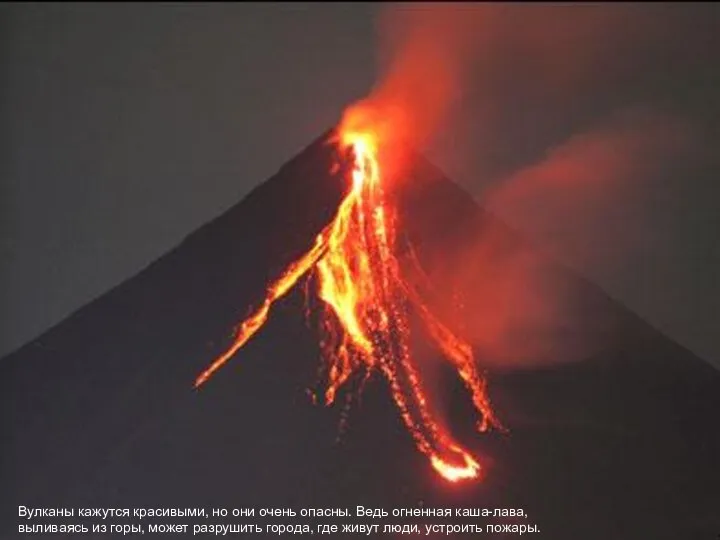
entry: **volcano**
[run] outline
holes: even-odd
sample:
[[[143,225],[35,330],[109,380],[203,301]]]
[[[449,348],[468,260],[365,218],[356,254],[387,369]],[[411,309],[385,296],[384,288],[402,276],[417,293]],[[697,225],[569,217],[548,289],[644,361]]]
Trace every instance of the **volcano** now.
[[[569,340],[599,344],[574,361],[515,370],[488,368],[489,394],[508,432],[477,433],[466,389],[451,369],[434,373],[433,394],[443,399],[443,421],[481,461],[485,471],[480,481],[451,485],[435,475],[417,451],[382,378],[350,380],[342,398],[327,407],[314,403],[311,390],[317,386],[321,347],[305,316],[308,300],[299,286],[277,302],[264,327],[209,381],[194,390],[195,377],[230,346],[232,329],[261,301],[268,285],[305,251],[335,214],[346,187],[334,171],[334,151],[326,142],[330,133],[322,136],[222,216],[198,230],[155,263],[8,357],[0,363],[4,422],[2,462],[3,537],[17,536],[20,504],[30,508],[208,508],[350,508],[457,508],[522,509],[528,518],[491,517],[414,519],[413,523],[475,523],[479,525],[536,524],[543,539],[715,538],[720,529],[720,373],[642,321],[594,286],[538,252],[417,153],[413,155],[397,193],[399,219],[420,260],[429,267],[447,266],[448,255],[490,235],[496,254],[487,263],[522,252],[542,260],[542,277],[569,298],[572,324],[561,329]],[[370,522],[357,517],[334,518],[338,523]]]

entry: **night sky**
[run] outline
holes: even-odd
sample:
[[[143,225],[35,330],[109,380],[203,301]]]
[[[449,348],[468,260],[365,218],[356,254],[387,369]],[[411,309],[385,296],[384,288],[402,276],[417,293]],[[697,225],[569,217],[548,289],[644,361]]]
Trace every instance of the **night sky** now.
[[[3,79],[0,112],[3,129],[1,191],[0,355],[13,351],[94,298],[143,269],[201,225],[228,209],[337,120],[346,105],[364,96],[376,81],[378,4],[297,4],[191,5],[5,4],[0,7]],[[426,150],[442,169],[507,221],[682,344],[720,368],[720,337],[715,329],[720,312],[720,190],[718,186],[720,129],[720,8],[711,4],[488,8],[490,17],[478,34],[476,69],[459,97],[453,117]]]

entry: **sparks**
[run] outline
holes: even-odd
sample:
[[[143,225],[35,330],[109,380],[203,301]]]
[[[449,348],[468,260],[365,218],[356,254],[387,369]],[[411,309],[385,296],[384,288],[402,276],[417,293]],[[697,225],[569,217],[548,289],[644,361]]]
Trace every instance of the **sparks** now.
[[[322,308],[321,345],[327,363],[328,383],[324,397],[325,404],[332,404],[338,391],[352,375],[361,371],[381,373],[388,382],[394,402],[419,451],[426,455],[437,472],[451,482],[479,477],[481,468],[477,461],[440,426],[431,413],[420,375],[411,355],[410,338],[410,313],[417,313],[441,353],[452,363],[470,393],[479,416],[478,429],[482,432],[491,426],[501,427],[492,410],[486,392],[485,381],[476,366],[471,347],[455,334],[432,313],[417,288],[404,278],[396,254],[397,231],[395,210],[385,195],[378,155],[378,139],[371,130],[359,130],[341,126],[337,143],[341,151],[352,155],[348,192],[340,204],[333,220],[318,234],[312,247],[288,267],[282,275],[269,286],[264,302],[237,327],[233,343],[195,380],[195,387],[202,385],[240,349],[264,324],[274,303],[285,295],[306,275],[314,278]],[[418,266],[417,259],[410,257],[410,266]]]

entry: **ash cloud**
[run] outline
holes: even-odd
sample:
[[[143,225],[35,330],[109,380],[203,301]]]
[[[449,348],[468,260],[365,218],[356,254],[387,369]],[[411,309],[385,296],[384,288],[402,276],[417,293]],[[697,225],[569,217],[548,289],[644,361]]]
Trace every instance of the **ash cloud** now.
[[[408,141],[424,149],[454,177],[471,186],[481,202],[524,233],[529,233],[539,250],[510,248],[504,231],[489,231],[463,252],[441,255],[452,262],[433,269],[436,280],[448,284],[447,295],[459,290],[465,298],[462,325],[487,364],[510,368],[586,358],[602,340],[604,322],[585,335],[572,323],[579,318],[572,290],[549,276],[545,252],[573,267],[595,267],[601,276],[624,268],[636,248],[656,241],[652,200],[647,194],[702,154],[702,123],[690,107],[673,107],[673,81],[694,76],[715,37],[712,22],[698,24],[697,13],[666,5],[399,4],[384,9],[379,17],[380,79],[368,98],[355,109],[376,113],[371,125],[381,125],[384,139]],[[456,171],[473,170],[480,177],[468,178]],[[703,94],[682,96],[690,104]]]
[[[570,265],[622,265],[623,256],[652,239],[652,232],[648,230],[649,210],[644,204],[644,196],[656,180],[665,177],[675,164],[693,155],[694,141],[691,126],[681,118],[641,109],[632,109],[619,112],[589,131],[571,135],[568,140],[549,150],[544,158],[512,173],[484,194],[485,204],[499,211],[522,230],[534,230],[536,235],[544,239],[543,247]]]

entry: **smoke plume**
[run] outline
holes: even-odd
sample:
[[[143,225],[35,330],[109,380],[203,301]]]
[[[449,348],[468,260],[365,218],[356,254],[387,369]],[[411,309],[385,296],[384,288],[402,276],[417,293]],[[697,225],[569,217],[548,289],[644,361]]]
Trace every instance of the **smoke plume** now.
[[[457,253],[438,253],[443,262],[430,270],[449,298],[458,290],[466,299],[461,321],[485,363],[509,368],[586,358],[602,339],[602,323],[581,327],[573,289],[551,277],[545,251],[574,266],[622,267],[625,257],[637,245],[651,238],[650,214],[645,212],[643,194],[690,154],[695,141],[692,121],[658,105],[667,86],[665,65],[670,61],[682,66],[705,48],[706,31],[687,32],[691,21],[686,14],[662,5],[398,4],[382,9],[378,21],[380,78],[366,99],[350,108],[343,119],[346,125],[372,126],[380,143],[383,168],[394,173],[402,167],[402,149],[408,144],[430,152],[431,158],[448,165],[451,176],[460,177],[483,203],[524,232],[529,232],[540,250],[518,245],[503,231],[486,230],[471,246]],[[462,178],[453,170],[472,170],[479,178]],[[645,99],[650,87],[654,100]]]

